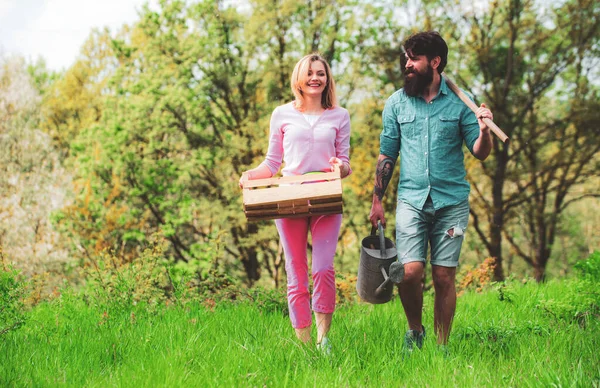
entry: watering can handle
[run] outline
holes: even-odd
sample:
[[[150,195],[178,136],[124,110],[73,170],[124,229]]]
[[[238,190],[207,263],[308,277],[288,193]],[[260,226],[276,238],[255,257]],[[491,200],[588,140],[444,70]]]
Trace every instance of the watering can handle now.
[[[382,259],[386,258],[386,251],[384,231],[383,224],[382,226],[381,221],[378,221],[378,225],[380,244],[380,253]],[[387,285],[391,280],[385,270],[381,265],[380,270],[384,278],[384,282],[374,291],[376,295],[380,294]],[[371,235],[373,236],[377,233],[375,227],[372,227],[371,231]]]
[[[383,225],[382,225],[380,220],[378,220],[379,237],[380,241],[380,247],[381,259],[383,259],[387,258],[386,255],[386,250],[385,241],[384,230]]]
[[[378,225],[380,244],[380,249],[381,259],[385,258],[386,254],[385,238],[384,233],[384,228],[379,219],[378,221]],[[376,234],[376,228],[372,226],[371,231],[371,236],[375,236]]]

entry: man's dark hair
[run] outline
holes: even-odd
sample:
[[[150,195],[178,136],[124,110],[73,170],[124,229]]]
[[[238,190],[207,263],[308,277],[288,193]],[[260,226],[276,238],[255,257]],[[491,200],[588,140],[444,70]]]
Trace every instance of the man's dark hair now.
[[[441,59],[437,72],[441,73],[444,69],[447,63],[448,47],[446,43],[439,33],[434,31],[430,31],[426,32],[422,32],[411,35],[404,43],[404,50],[411,56],[425,55],[429,62],[438,55]]]

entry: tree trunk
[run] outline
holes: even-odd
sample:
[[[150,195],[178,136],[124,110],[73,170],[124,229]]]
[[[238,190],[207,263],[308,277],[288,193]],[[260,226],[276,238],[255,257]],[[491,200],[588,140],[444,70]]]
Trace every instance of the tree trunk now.
[[[492,194],[493,206],[491,218],[490,233],[490,246],[489,250],[490,256],[495,258],[494,281],[500,281],[504,280],[502,248],[502,232],[504,224],[504,212],[503,189],[506,176],[506,167],[508,159],[507,148],[499,145],[497,140],[495,140],[496,147],[496,164],[495,173],[493,177]]]
[[[260,265],[258,259],[258,252],[253,246],[245,250],[246,255],[242,259],[242,263],[244,267],[249,285],[252,286],[256,281],[260,279]]]
[[[502,255],[502,234],[501,236],[502,228],[503,216],[502,211],[495,211],[492,218],[493,223],[492,224],[490,232],[491,236],[490,243],[490,256],[495,259],[494,276],[494,281],[502,281],[504,277],[502,265],[503,260]]]
[[[535,280],[539,283],[545,281],[545,265],[540,265],[537,261],[534,265],[534,276]]]
[[[534,276],[537,282],[541,282],[545,281],[546,276],[546,269],[549,258],[552,250],[548,248],[546,244],[545,239],[542,239],[542,241],[536,250],[535,254],[534,271]]]

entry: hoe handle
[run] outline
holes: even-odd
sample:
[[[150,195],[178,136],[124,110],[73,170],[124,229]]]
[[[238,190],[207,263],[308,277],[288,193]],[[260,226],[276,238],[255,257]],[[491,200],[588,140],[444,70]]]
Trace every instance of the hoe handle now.
[[[451,80],[447,77],[445,73],[442,73],[442,75],[446,81],[447,85],[475,114],[478,108],[476,104]],[[505,143],[508,139],[508,137],[492,120],[487,118],[483,118],[482,120],[501,141]]]

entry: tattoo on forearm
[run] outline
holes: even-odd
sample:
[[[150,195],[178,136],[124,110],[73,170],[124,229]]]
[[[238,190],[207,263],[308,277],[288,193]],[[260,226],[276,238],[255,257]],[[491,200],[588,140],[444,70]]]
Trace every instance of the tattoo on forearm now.
[[[386,158],[380,161],[379,160],[376,170],[376,178],[375,182],[374,191],[375,195],[381,200],[392,177],[395,165],[395,161],[391,158]]]

